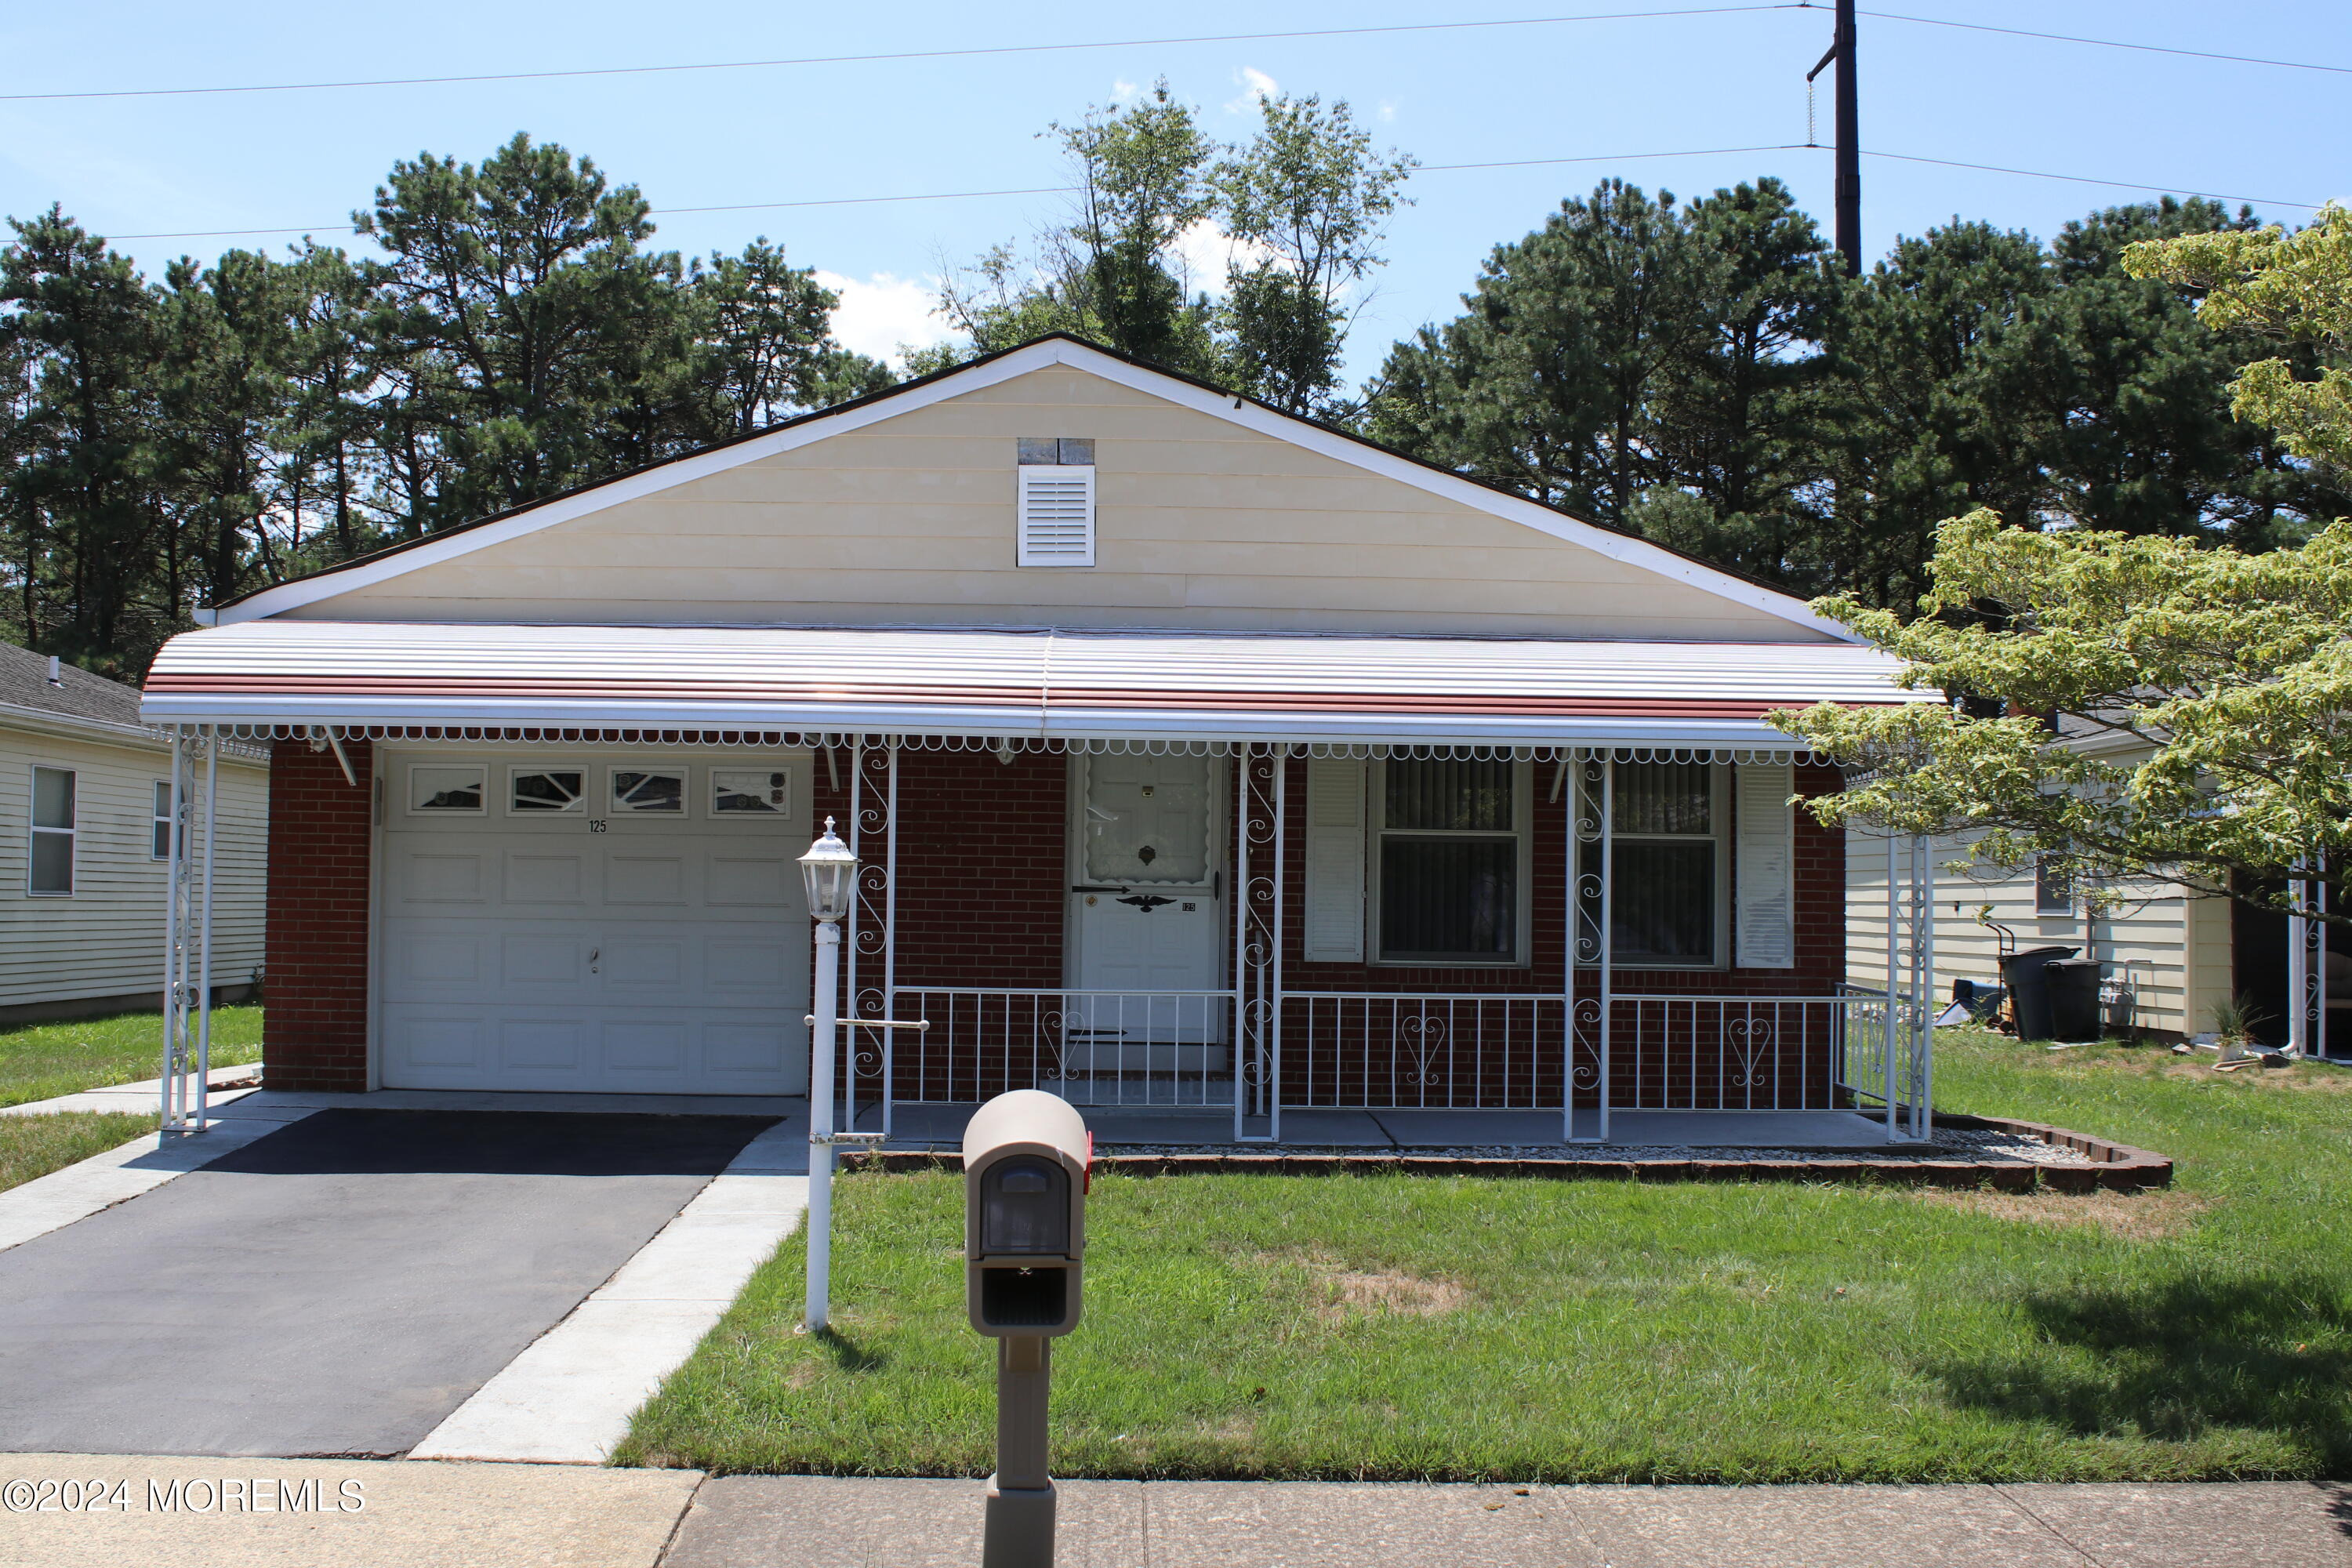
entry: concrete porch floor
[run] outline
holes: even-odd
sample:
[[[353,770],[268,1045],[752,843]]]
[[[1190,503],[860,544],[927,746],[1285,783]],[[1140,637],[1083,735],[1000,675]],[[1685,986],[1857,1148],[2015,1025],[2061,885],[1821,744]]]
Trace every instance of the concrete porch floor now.
[[[229,1122],[338,1107],[393,1110],[772,1116],[804,1127],[807,1103],[803,1098],[457,1091],[383,1090],[366,1094],[266,1090],[233,1091],[215,1102],[215,1114]],[[1284,1110],[1281,1128],[1283,1146],[1386,1149],[1482,1147],[1559,1148],[1563,1142],[1557,1111],[1324,1109]],[[1846,1110],[1799,1111],[1612,1111],[1609,1146],[1692,1148],[1759,1147],[1817,1150],[1867,1150],[1910,1144],[1909,1139],[1887,1140],[1884,1121]],[[1230,1110],[1079,1105],[1087,1125],[1103,1145],[1237,1146]],[[893,1109],[890,1148],[954,1150],[976,1104],[903,1101]],[[1580,1110],[1574,1131],[1580,1140],[1598,1134],[1596,1113]],[[862,1107],[856,1130],[881,1131],[880,1108]],[[131,1086],[152,1095],[152,1085]]]
[[[1538,1148],[1563,1145],[1558,1111],[1320,1109],[1284,1110],[1280,1129],[1283,1146],[1398,1149],[1480,1146]],[[1829,1150],[1882,1149],[1890,1145],[1883,1121],[1848,1110],[1779,1111],[1689,1111],[1612,1110],[1609,1143],[1620,1146],[1696,1148],[1759,1147]],[[1231,1112],[1172,1108],[1079,1106],[1098,1144],[1235,1145]],[[900,1103],[892,1110],[890,1147],[955,1147],[976,1106],[952,1103]],[[1597,1113],[1579,1111],[1574,1131],[1580,1140],[1598,1135]],[[869,1106],[859,1115],[859,1131],[881,1131],[880,1109]]]

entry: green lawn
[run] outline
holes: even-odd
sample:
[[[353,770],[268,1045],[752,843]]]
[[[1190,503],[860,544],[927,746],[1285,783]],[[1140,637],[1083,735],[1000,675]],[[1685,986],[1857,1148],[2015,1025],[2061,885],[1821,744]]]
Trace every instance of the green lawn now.
[[[161,1118],[131,1114],[71,1112],[51,1115],[0,1116],[0,1192],[118,1146],[144,1132],[153,1132]]]
[[[2178,1189],[2144,1195],[1945,1194],[1837,1185],[1683,1185],[1392,1177],[1106,1177],[1094,1184],[1086,1321],[1056,1352],[1055,1468],[1066,1477],[1475,1478],[1722,1481],[2149,1479],[2345,1476],[2352,1458],[2352,1072],[2323,1066],[2221,1075],[2156,1047],[2045,1051],[2002,1037],[1939,1037],[1939,1100],[1947,1108],[2054,1121],[2175,1155]],[[636,1422],[614,1461],[755,1471],[982,1475],[990,1467],[992,1354],[962,1323],[958,1176],[858,1174],[841,1184],[835,1279],[838,1337],[795,1338],[803,1251],[789,1241]]]
[[[0,1029],[0,1106],[18,1104],[109,1085],[151,1079],[160,1075],[162,1042],[161,1014],[151,1012]],[[210,1059],[215,1068],[261,1060],[262,1007],[253,1005],[216,1008],[212,1015]]]

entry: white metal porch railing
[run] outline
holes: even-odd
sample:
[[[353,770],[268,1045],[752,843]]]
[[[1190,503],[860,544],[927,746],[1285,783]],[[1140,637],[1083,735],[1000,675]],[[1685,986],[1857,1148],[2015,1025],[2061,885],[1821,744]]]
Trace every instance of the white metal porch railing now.
[[[1925,1102],[1924,1051],[1908,999],[1897,1001],[1891,1058],[1885,995],[1856,990],[1822,997],[1619,994],[1604,1008],[1598,995],[1286,992],[1239,1032],[1231,991],[1113,992],[1070,989],[900,987],[890,992],[889,1017],[929,1020],[929,1032],[859,1040],[854,1069],[863,1100],[896,1101],[977,1101],[1010,1089],[1045,1088],[1083,1106],[1235,1111],[1257,1125],[1269,1110],[1328,1109],[1585,1111],[1823,1110],[1893,1100],[1906,1114]],[[1236,1079],[1236,1037],[1252,1058]]]
[[[1838,1057],[1836,1088],[1856,1106],[1875,1105],[1885,1117],[1890,1131],[1901,1129],[1921,1137],[1928,1131],[1932,1087],[1929,1024],[1912,995],[1896,993],[1890,1010],[1888,993],[1849,985],[1841,988],[1843,995],[1853,1005]]]
[[[1139,991],[898,986],[889,993],[889,1017],[929,1020],[928,1032],[860,1046],[856,1070],[887,1105],[898,1101],[974,1101],[1013,1089],[1040,1088],[1083,1106],[1230,1110],[1234,1104],[1232,1029],[1234,997],[1231,991]]]

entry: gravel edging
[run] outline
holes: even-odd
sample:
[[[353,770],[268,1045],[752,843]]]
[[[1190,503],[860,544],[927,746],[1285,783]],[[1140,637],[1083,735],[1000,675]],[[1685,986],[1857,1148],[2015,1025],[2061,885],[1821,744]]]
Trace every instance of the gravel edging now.
[[[2074,1152],[2082,1163],[2049,1163],[2011,1158],[1998,1160],[1818,1152],[1812,1158],[1715,1157],[1699,1152],[1670,1157],[1326,1152],[1124,1152],[1098,1154],[1093,1163],[1099,1170],[1134,1176],[1230,1173],[1307,1175],[1388,1174],[1677,1182],[1838,1182],[2025,1192],[2091,1193],[2169,1186],[2174,1164],[2168,1156],[2050,1125],[2007,1119],[1937,1113],[1938,1128],[1996,1133]],[[887,1149],[843,1154],[843,1170],[961,1171],[958,1152]]]

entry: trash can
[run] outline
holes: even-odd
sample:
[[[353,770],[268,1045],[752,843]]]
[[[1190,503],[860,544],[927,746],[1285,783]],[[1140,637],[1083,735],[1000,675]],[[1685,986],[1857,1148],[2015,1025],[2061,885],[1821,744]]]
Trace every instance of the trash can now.
[[[2063,1042],[2091,1042],[2102,1037],[2099,1000],[2102,962],[2093,958],[2066,958],[2051,961],[2042,970],[2051,1026],[2055,1038]]]
[[[2080,949],[2069,946],[2046,946],[2016,952],[2000,960],[2002,979],[2010,994],[2019,1037],[2027,1040],[2046,1040],[2053,1037],[2049,994],[2045,982],[2045,970],[2052,962],[2073,957]]]

